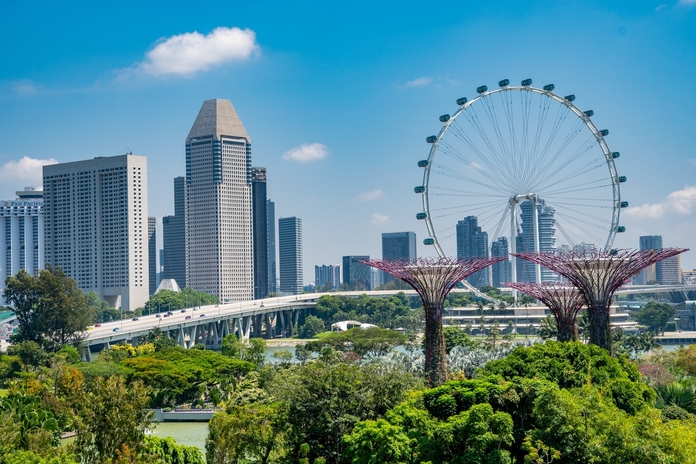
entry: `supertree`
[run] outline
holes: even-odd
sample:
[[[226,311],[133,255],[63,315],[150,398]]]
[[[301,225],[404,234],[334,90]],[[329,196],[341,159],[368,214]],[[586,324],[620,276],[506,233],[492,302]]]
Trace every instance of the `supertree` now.
[[[419,258],[412,260],[395,260],[391,261],[371,260],[365,260],[361,262],[391,274],[407,283],[420,295],[425,311],[425,373],[431,386],[436,386],[445,383],[447,375],[447,367],[445,343],[442,322],[444,302],[450,291],[461,281],[472,274],[494,263],[507,259],[503,257],[462,259],[448,258]]]
[[[509,282],[502,285],[517,289],[539,300],[550,309],[557,323],[558,337],[558,341],[573,341],[577,340],[576,318],[578,313],[586,303],[583,295],[576,287],[561,283],[541,283],[519,282]]]
[[[664,248],[637,251],[623,249],[606,251],[588,250],[556,254],[548,253],[514,253],[513,255],[542,265],[564,277],[581,292],[587,305],[590,327],[590,343],[595,344],[611,352],[610,307],[614,293],[632,277],[645,268],[666,258],[677,255],[688,250],[679,248]]]

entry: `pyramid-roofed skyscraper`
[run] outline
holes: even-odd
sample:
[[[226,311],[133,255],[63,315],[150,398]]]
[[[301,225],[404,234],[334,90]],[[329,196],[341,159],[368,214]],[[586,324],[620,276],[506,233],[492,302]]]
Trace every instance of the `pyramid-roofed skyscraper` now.
[[[253,291],[251,165],[251,141],[230,100],[214,99],[204,102],[186,140],[187,228],[189,285],[197,291],[204,291],[218,296],[223,303],[253,299]]]

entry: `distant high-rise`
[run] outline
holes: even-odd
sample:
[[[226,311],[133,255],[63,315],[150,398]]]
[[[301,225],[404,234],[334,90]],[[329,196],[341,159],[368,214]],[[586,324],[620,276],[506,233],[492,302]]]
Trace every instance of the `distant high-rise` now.
[[[456,226],[457,248],[457,257],[465,259],[488,257],[488,236],[487,232],[483,232],[477,223],[478,219],[476,216],[466,216],[463,221],[458,221]],[[479,287],[489,285],[489,281],[488,269],[483,269],[473,274],[467,278],[468,282],[475,287]]]
[[[128,155],[101,157],[90,160],[43,166],[45,234],[45,260],[55,266],[60,266],[67,275],[75,279],[82,290],[88,291],[93,290],[112,307],[120,307],[125,311],[133,311],[146,303],[149,297],[149,269],[147,165],[145,156]]]
[[[154,294],[157,288],[157,259],[156,236],[156,217],[148,217],[148,257],[149,279],[149,294],[150,296]]]
[[[416,248],[416,236],[415,232],[396,232],[392,233],[382,233],[382,260],[412,260],[417,257]],[[381,284],[385,284],[394,280],[394,276],[390,274],[381,271]]]
[[[254,288],[254,298],[259,299],[264,297],[270,293],[268,279],[269,275],[268,266],[268,239],[267,235],[268,231],[266,168],[260,167],[251,167],[252,204],[253,244]]]
[[[656,275],[658,283],[663,284],[680,284],[683,282],[680,261],[680,255],[676,255],[665,259],[660,262],[660,273]]]
[[[175,214],[172,216],[166,216],[162,218],[163,230],[163,261],[161,264],[163,271],[162,279],[171,279],[175,280],[180,288],[188,287],[187,266],[186,216],[187,191],[185,177],[178,177],[174,179],[174,208]]]
[[[299,294],[303,291],[303,264],[302,241],[302,222],[300,218],[293,217],[279,218],[278,236],[279,245],[280,293]]]
[[[44,226],[43,203],[43,190],[28,187],[23,191],[16,192],[19,199],[0,202],[0,260],[0,282],[3,286],[6,278],[11,275],[15,275],[21,268],[31,275],[37,274],[44,266]]]
[[[502,287],[501,283],[511,281],[511,263],[508,259],[496,263],[491,266],[492,272],[492,286],[498,288]],[[491,257],[507,257],[509,250],[507,237],[502,236],[491,244]]]
[[[268,262],[267,266],[268,272],[268,293],[274,293],[278,291],[277,280],[276,242],[275,211],[275,204],[272,200],[267,200],[267,254]]]
[[[538,221],[539,247],[540,252],[552,252],[556,250],[555,241],[555,209],[545,204],[544,202],[539,202],[537,206]],[[527,200],[520,203],[521,215],[522,222],[521,225],[522,232],[520,235],[521,247],[516,248],[518,252],[534,252],[533,203],[532,201]],[[536,282],[536,265],[530,261],[517,259],[518,281],[529,282]],[[542,282],[550,282],[559,280],[557,274],[545,267],[541,267],[541,278]]]
[[[315,268],[315,287],[318,289],[327,285],[329,283],[333,289],[340,287],[340,265],[324,265],[320,266],[316,265]]]
[[[662,270],[663,262],[659,262],[649,266],[641,271],[634,279],[634,283],[639,284],[647,284],[660,282],[662,275]],[[659,249],[663,248],[662,236],[639,236],[639,249],[642,250]]]
[[[204,102],[186,140],[187,229],[188,257],[188,284],[196,290],[214,294],[223,302],[249,300],[253,297],[253,262],[251,172],[251,140],[234,108],[229,100],[215,99]]]
[[[343,283],[351,290],[371,290],[373,282],[372,268],[369,266],[359,261],[370,259],[369,255],[360,255],[358,256],[343,256],[342,261]]]

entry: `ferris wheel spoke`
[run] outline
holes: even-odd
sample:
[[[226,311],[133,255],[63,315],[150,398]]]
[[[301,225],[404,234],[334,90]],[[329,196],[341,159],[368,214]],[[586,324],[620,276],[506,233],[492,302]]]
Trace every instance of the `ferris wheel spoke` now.
[[[506,118],[507,125],[510,142],[509,144],[513,160],[520,159],[517,144],[517,139],[514,122],[514,112],[512,95],[507,92],[499,92],[500,98]]]
[[[441,191],[448,192],[453,192],[450,194],[438,193],[434,193],[434,195],[439,196],[444,196],[451,195],[455,196],[472,197],[483,197],[488,198],[492,197],[503,198],[507,199],[508,197],[504,195],[498,195],[486,193],[476,192],[465,190],[451,188],[441,187],[431,187],[430,189],[431,193],[433,191],[437,192]]]
[[[565,182],[569,180],[598,169],[603,167],[607,164],[604,159],[598,160],[593,160],[591,165],[586,165],[582,167],[578,170],[569,173],[564,177],[562,177],[555,181],[549,184],[543,184],[540,186],[540,190],[550,188]]]
[[[481,155],[481,161],[486,164],[492,169],[496,168],[500,171],[511,172],[511,167],[506,164],[499,154],[497,149],[494,147],[482,125],[475,109],[471,109],[471,114],[465,114],[465,118],[466,118],[482,140],[484,144],[490,152],[490,156]],[[491,160],[496,162],[497,166],[492,165]]]
[[[577,168],[574,166],[574,162],[581,159],[581,155],[587,152],[592,147],[588,147],[577,155],[564,162],[560,162],[554,171],[550,173],[545,170],[540,171],[540,178],[545,180],[542,182],[547,182],[553,179],[555,179],[558,174],[565,170],[571,172],[568,174],[572,177],[577,176],[577,170],[582,169],[588,165],[593,163],[597,163],[601,160],[602,161],[601,166],[605,166],[606,162],[603,156],[594,159],[590,161],[582,168]]]
[[[539,165],[535,166],[535,171],[539,173],[539,178],[545,178],[549,169],[558,161],[560,156],[573,141],[581,131],[582,121],[576,123],[570,132],[566,136],[566,137],[547,162],[540,166]],[[567,165],[567,163],[559,162],[560,166],[556,169],[561,169]],[[578,158],[571,156],[571,162]]]
[[[494,165],[490,161],[478,147],[471,138],[466,135],[466,131],[459,125],[458,121],[455,120],[453,124],[450,125],[450,129],[452,129],[454,135],[461,141],[485,163],[491,170],[495,172],[499,172],[504,171],[499,164],[497,159],[494,160],[496,164]]]
[[[484,96],[482,99],[489,121],[496,136],[501,155],[507,160],[512,160],[513,158],[510,154],[509,150],[502,134],[496,111],[494,102],[488,96]]]
[[[432,208],[430,212],[435,212],[456,210],[469,209],[474,210],[474,209],[478,210],[482,208],[488,208],[492,206],[498,205],[501,203],[498,201],[489,201],[487,202],[471,203],[464,205],[449,206],[438,208]]]
[[[442,165],[438,164],[437,166],[432,166],[437,168],[436,170],[431,172],[442,176],[464,181],[478,185],[479,185],[487,189],[491,189],[494,191],[498,191],[491,186],[491,185],[481,181],[474,179],[452,169]],[[492,183],[497,184],[494,179],[489,179]]]
[[[502,209],[502,213],[498,222],[494,230],[495,231],[492,237],[491,242],[496,241],[500,235],[500,232],[502,228],[509,216],[510,207],[509,203]]]
[[[588,230],[584,227],[584,224],[581,225],[580,223],[566,216],[561,214],[556,215],[560,217],[565,221],[566,221],[574,227],[581,231],[582,233],[596,241],[601,243],[602,239],[598,237],[595,233]],[[557,220],[556,225],[557,223],[557,227],[559,223]],[[560,223],[562,224],[562,220]]]
[[[612,186],[611,182],[607,184],[597,185],[591,185],[601,182],[606,182],[608,179],[599,179],[589,182],[585,182],[581,184],[577,184],[563,189],[549,192],[545,192],[545,196],[552,196],[565,193],[572,193],[581,191],[585,191],[598,189]]]
[[[589,214],[587,210],[581,211],[570,207],[566,207],[562,209],[564,211],[576,213],[578,217],[582,217],[583,223],[590,224],[591,221],[595,227],[599,227],[603,228],[607,227],[607,224],[611,224],[611,222],[602,217]],[[547,203],[551,206],[555,205],[555,203]]]
[[[544,163],[548,156],[550,149],[558,134],[566,117],[567,117],[567,113],[563,112],[561,107],[559,105],[551,130],[551,132],[543,148],[537,161],[537,163],[533,169],[535,169],[539,164]],[[527,180],[536,174],[531,169],[527,174]]]
[[[465,165],[476,170],[493,182],[496,182],[499,186],[505,182],[497,175],[491,175],[473,161],[464,156],[448,144],[447,143],[446,152],[447,154],[461,162]],[[489,164],[492,173],[498,173],[501,171],[495,167],[493,167]],[[469,146],[466,141],[461,140],[473,150],[478,150],[473,143]],[[483,157],[483,153],[477,152],[479,154],[479,158]],[[454,130],[454,134],[459,137],[458,133]]]

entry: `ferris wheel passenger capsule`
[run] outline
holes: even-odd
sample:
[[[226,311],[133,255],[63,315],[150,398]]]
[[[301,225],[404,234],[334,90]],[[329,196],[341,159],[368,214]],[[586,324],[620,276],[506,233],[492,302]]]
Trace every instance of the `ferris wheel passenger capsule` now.
[[[489,88],[485,85],[481,85],[483,86],[480,86],[476,89],[477,93],[481,94],[486,92],[488,89]]]
[[[429,143],[433,143],[437,141],[437,136],[433,135],[426,137],[426,142]]]
[[[618,179],[619,182],[622,183],[626,182],[627,181],[627,177],[625,176],[619,176]]]
[[[576,98],[574,94],[570,94],[572,95],[565,96],[564,99],[570,102],[573,102]]]
[[[463,97],[458,99],[457,98],[456,103],[457,105],[461,106],[467,103],[468,101],[469,100],[465,97]]]
[[[434,239],[432,238],[427,238],[423,240],[423,244],[426,245],[434,245]]]
[[[521,85],[527,87],[532,85],[532,79],[526,79],[521,82]]]
[[[629,206],[629,205],[628,201],[621,201],[620,206],[621,208],[625,208]]]
[[[418,186],[414,188],[414,192],[418,194],[421,194],[425,192],[425,187],[423,186]]]
[[[607,129],[604,129],[600,131],[601,135],[604,136],[608,136],[609,132]]]
[[[612,158],[616,159],[620,157],[620,152],[613,152],[612,154]]]
[[[543,91],[544,90],[548,92],[553,91],[555,89],[555,85],[553,84],[548,84],[543,87]]]
[[[500,81],[499,80],[498,84],[501,88],[509,86],[510,83],[509,79],[504,79]]]
[[[424,168],[428,166],[428,160],[421,160],[417,162],[418,167]]]
[[[423,220],[427,218],[427,214],[424,212],[419,212],[421,213],[417,213],[416,218],[419,220]]]
[[[624,233],[626,231],[626,227],[624,226],[618,226],[617,228],[617,232],[622,233]]]
[[[588,117],[592,117],[594,115],[594,111],[592,110],[588,110],[583,113]]]
[[[444,123],[450,120],[450,116],[449,114],[445,114],[441,116],[440,115],[439,120],[440,122]]]

